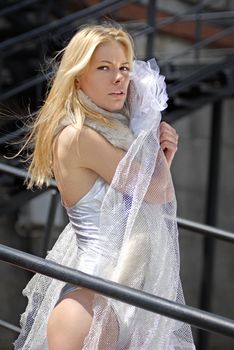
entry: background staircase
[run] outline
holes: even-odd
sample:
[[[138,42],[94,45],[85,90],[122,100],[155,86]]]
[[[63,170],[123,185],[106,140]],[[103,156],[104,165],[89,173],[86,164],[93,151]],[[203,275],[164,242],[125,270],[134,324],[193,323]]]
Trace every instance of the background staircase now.
[[[160,1],[157,7],[155,1],[98,0],[71,0],[67,1],[57,0],[28,0],[14,1],[6,0],[0,7],[0,69],[1,73],[0,88],[0,205],[0,217],[7,216],[16,221],[19,211],[27,202],[41,194],[47,189],[27,191],[23,183],[25,172],[25,164],[18,157],[11,159],[20,148],[20,141],[26,132],[25,117],[29,109],[33,114],[42,103],[50,73],[46,67],[46,62],[56,54],[72,36],[79,26],[85,23],[98,23],[109,18],[122,23],[135,39],[140,53],[139,58],[145,59],[155,56],[159,64],[162,73],[166,78],[167,87],[169,98],[167,110],[163,112],[163,119],[173,124],[181,118],[191,116],[193,112],[207,105],[213,105],[213,116],[216,121],[220,103],[234,96],[234,11],[229,11],[223,6],[216,6],[217,1],[181,1],[188,8],[183,12],[170,11],[170,3],[166,9],[165,1]],[[210,158],[210,176],[207,182],[207,206],[206,223],[215,225],[216,207],[216,186],[220,165],[217,156],[219,152],[219,140],[217,134],[220,124],[215,122],[216,128],[211,129],[211,142],[216,158]],[[181,42],[181,49],[172,54],[158,49],[161,40],[167,40],[173,38]],[[207,276],[207,268],[212,269],[213,260],[212,253],[204,269]],[[211,252],[213,248],[205,241],[205,249]],[[207,278],[207,283],[212,285],[212,273],[210,273],[211,279]],[[206,350],[206,345],[202,344],[198,350]],[[202,287],[209,291],[208,286]]]

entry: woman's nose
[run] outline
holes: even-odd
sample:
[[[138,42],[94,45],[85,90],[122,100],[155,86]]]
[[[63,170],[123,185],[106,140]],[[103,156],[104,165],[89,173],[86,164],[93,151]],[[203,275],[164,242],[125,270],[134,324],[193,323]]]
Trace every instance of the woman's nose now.
[[[123,75],[121,71],[119,70],[117,70],[114,75],[114,83],[116,84],[122,81],[123,79]]]

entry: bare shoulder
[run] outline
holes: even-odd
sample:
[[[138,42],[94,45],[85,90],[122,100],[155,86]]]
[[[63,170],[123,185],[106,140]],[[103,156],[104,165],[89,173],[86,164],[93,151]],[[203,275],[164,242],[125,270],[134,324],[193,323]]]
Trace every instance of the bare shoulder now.
[[[84,126],[79,130],[75,125],[69,125],[63,129],[57,137],[54,143],[54,153],[57,159],[61,161],[64,157],[66,159],[76,157],[76,164],[81,159],[87,156],[89,152],[95,153],[96,149],[105,146],[107,141],[97,132],[91,128]]]
[[[80,132],[80,130],[73,125],[68,125],[62,130],[56,138],[54,144],[54,151],[56,150],[63,153],[64,152],[70,152],[72,147],[74,147],[77,142],[78,137]]]

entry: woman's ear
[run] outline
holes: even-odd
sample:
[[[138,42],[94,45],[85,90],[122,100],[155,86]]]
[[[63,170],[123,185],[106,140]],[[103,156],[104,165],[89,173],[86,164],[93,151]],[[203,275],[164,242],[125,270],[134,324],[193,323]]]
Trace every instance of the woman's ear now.
[[[75,78],[75,86],[78,90],[80,87],[80,82],[78,78]]]

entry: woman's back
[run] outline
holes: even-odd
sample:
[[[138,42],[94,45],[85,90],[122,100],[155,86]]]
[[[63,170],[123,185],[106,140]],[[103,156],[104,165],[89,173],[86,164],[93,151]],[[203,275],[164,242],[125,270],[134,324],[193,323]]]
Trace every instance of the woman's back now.
[[[98,176],[101,176],[106,182],[110,184],[116,169],[125,152],[121,149],[113,146],[102,136],[97,132],[89,127],[83,126],[80,132],[74,125],[68,125],[55,137],[53,152],[53,170],[55,177],[63,202],[67,207],[71,207],[81,199],[91,188],[95,182]]]

